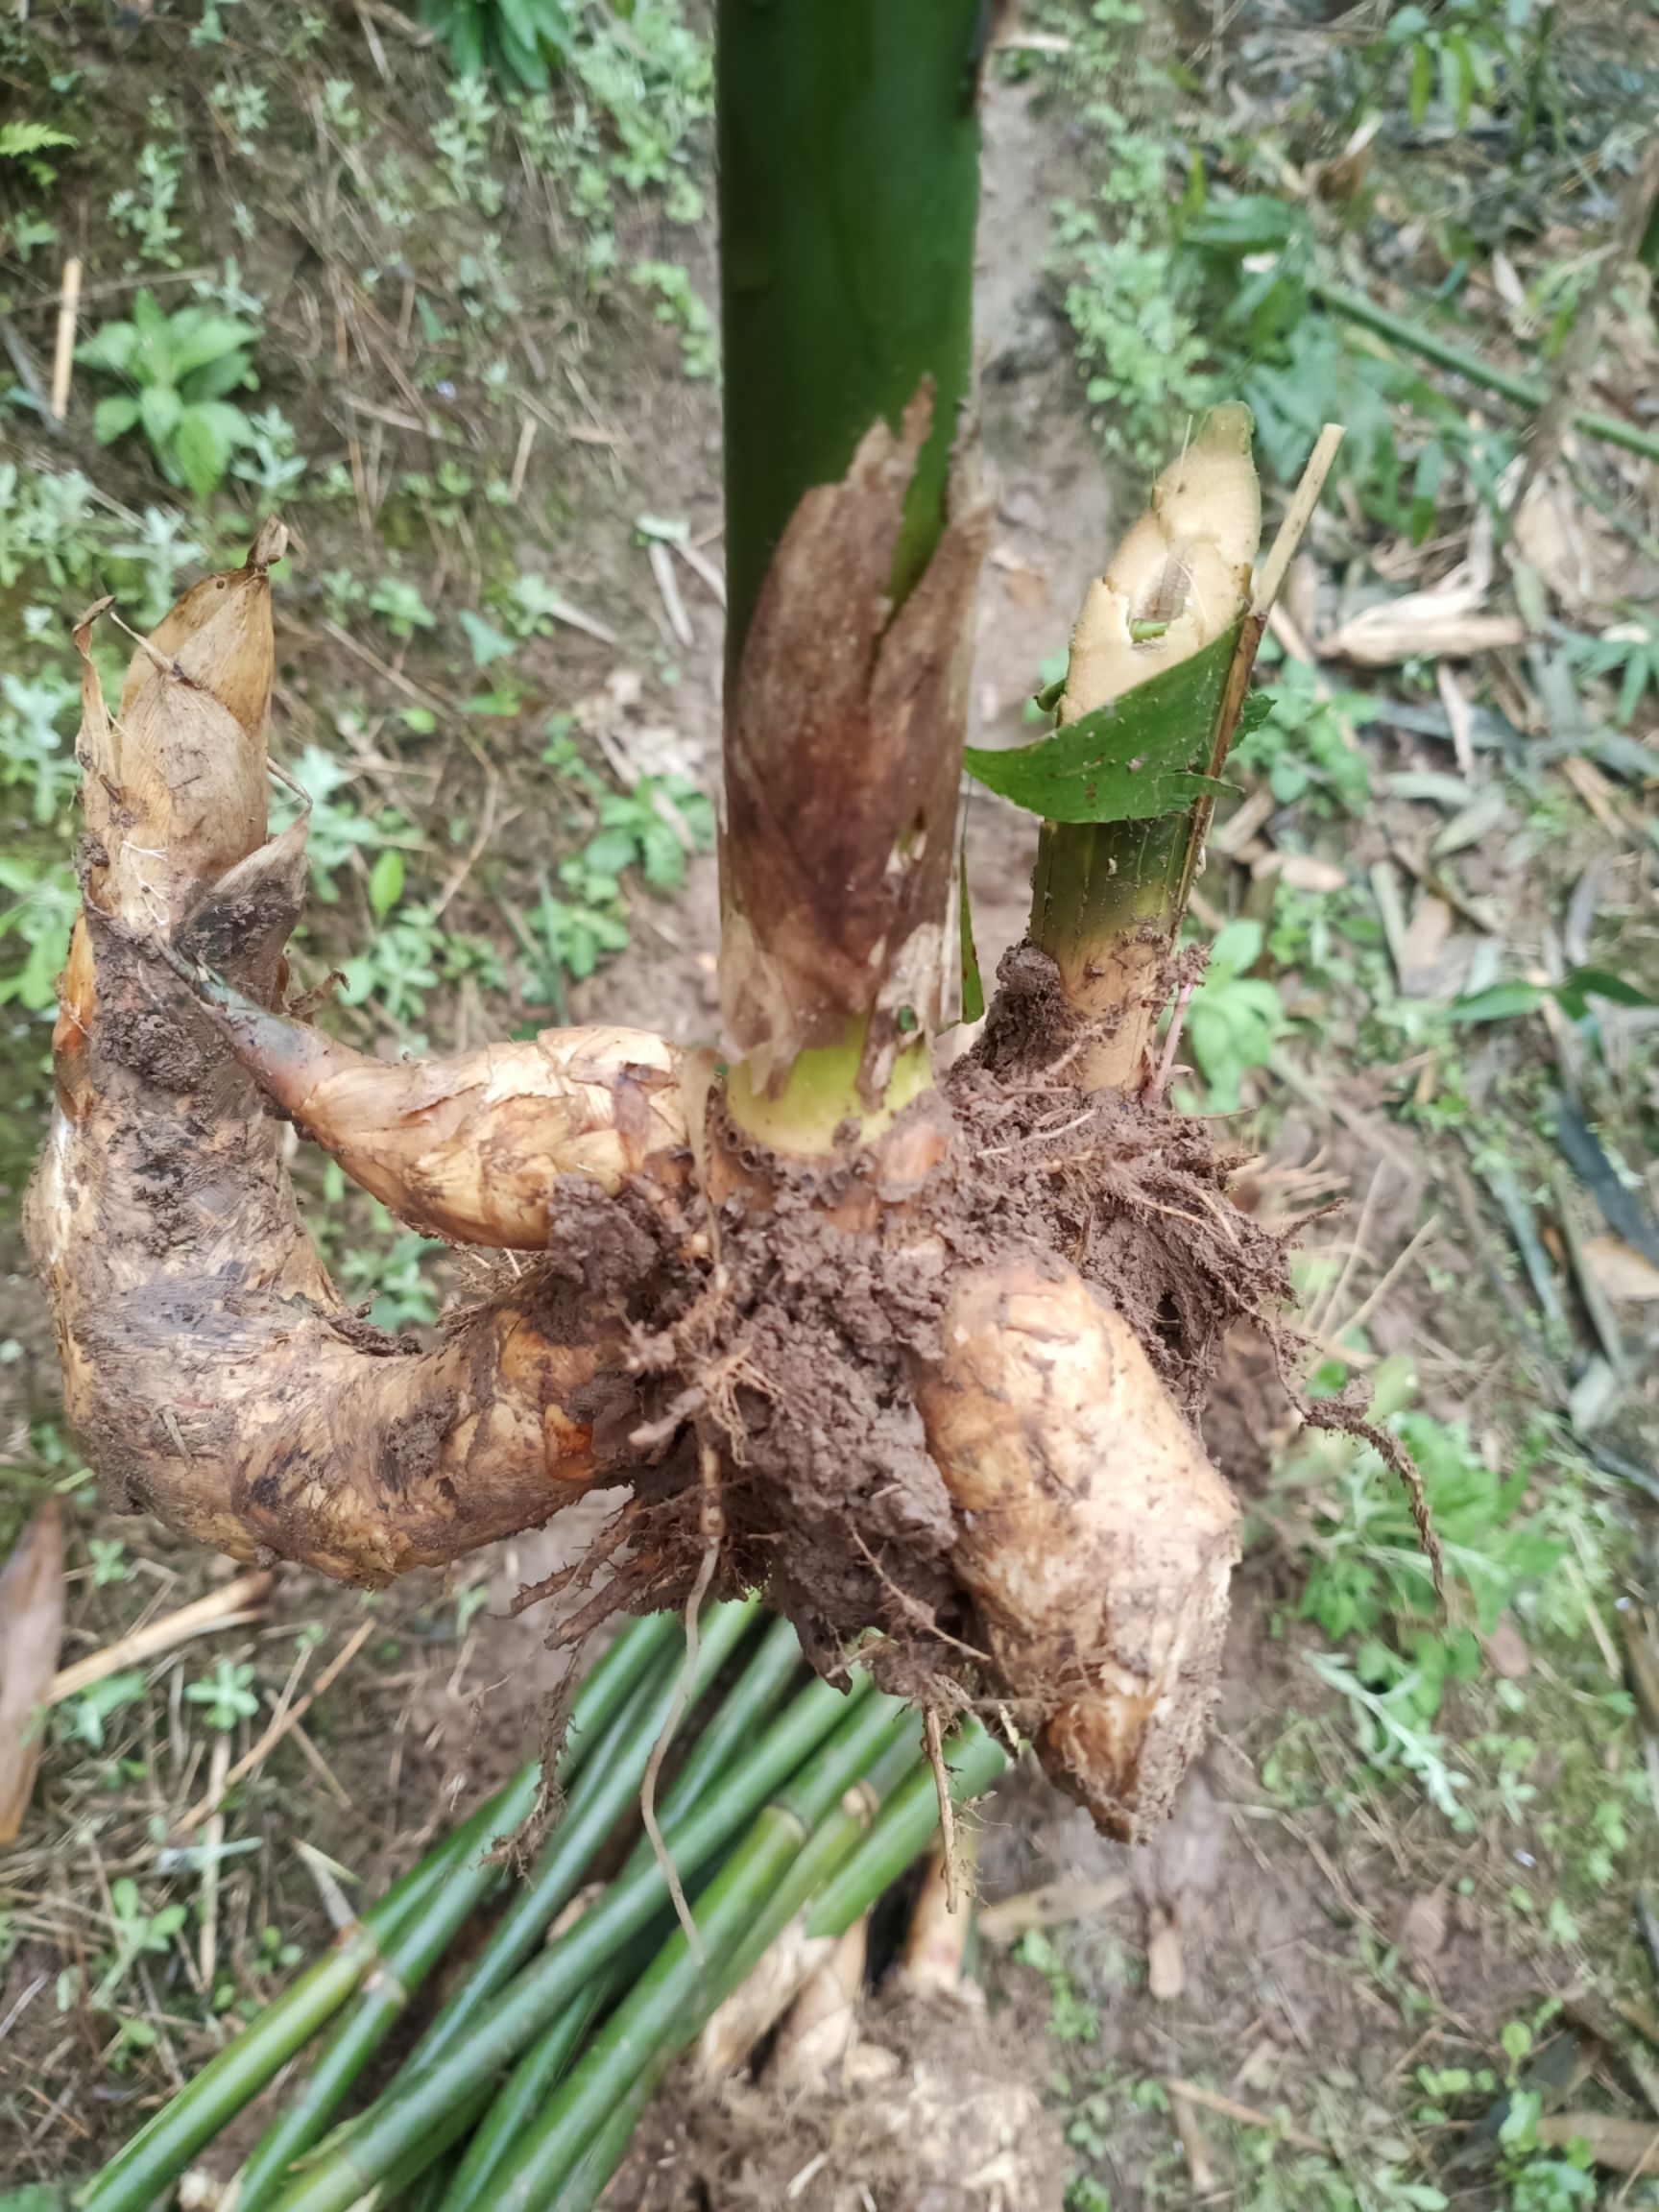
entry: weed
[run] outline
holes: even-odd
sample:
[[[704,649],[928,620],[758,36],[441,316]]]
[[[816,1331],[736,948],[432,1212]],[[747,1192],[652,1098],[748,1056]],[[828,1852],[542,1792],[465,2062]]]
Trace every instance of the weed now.
[[[9,672],[0,676],[0,785],[27,790],[34,823],[44,828],[65,815],[80,778],[68,732],[79,719],[79,686],[48,667],[33,679]]]
[[[103,1587],[125,1582],[131,1578],[133,1571],[122,1538],[88,1537],[87,1550],[94,1586]]]
[[[73,135],[38,120],[17,120],[0,126],[0,162],[15,162],[37,187],[44,190],[57,180],[57,164],[49,157],[52,154],[75,149],[79,143]]]
[[[687,271],[678,263],[649,260],[638,263],[631,274],[636,285],[656,296],[655,320],[680,331],[683,365],[686,375],[693,379],[712,378],[718,373],[718,349],[712,314],[692,286]]]
[[[1223,1113],[1237,1110],[1240,1103],[1242,1076],[1251,1070],[1265,1066],[1287,1019],[1275,984],[1247,973],[1262,955],[1264,926],[1255,919],[1242,918],[1226,923],[1216,936],[1203,979],[1193,993],[1188,1012],[1186,1037],[1209,1088],[1211,1110]]]
[[[1101,409],[1100,427],[1107,447],[1128,456],[1158,450],[1166,441],[1170,420],[1199,413],[1214,398],[1216,386],[1203,367],[1209,349],[1189,310],[1192,287],[1178,281],[1170,249],[1134,235],[1107,237],[1095,214],[1065,204],[1059,209],[1058,239],[1062,266],[1070,272],[1064,298],[1090,402]]]
[[[226,1732],[233,1728],[240,1719],[252,1717],[259,1711],[259,1698],[252,1688],[254,1670],[251,1663],[237,1663],[221,1656],[211,1675],[198,1678],[185,1687],[184,1698],[202,1709],[206,1725]]]
[[[0,899],[0,948],[12,937],[22,950],[21,962],[0,973],[0,1005],[15,1002],[31,1013],[45,1012],[56,1004],[56,979],[66,950],[70,928],[80,906],[79,885],[66,862],[41,868],[25,858],[0,854],[0,894],[11,895]]]
[[[110,221],[135,240],[136,259],[132,267],[153,262],[172,270],[181,266],[177,248],[183,234],[180,225],[172,220],[182,178],[183,151],[176,142],[168,143],[154,137],[141,146],[135,166],[139,183],[121,187],[112,196],[107,208]],[[162,129],[170,128],[165,110],[158,103],[152,102],[152,116]]]
[[[96,537],[90,525],[91,482],[78,471],[22,473],[14,462],[0,462],[0,589],[10,589],[33,567],[38,567],[57,590],[84,583],[89,574],[91,542]]]
[[[142,1671],[131,1671],[110,1675],[69,1700],[58,1710],[60,1734],[97,1753],[103,1751],[106,1742],[106,1722],[120,1710],[144,1702],[147,1693],[147,1679]]]
[[[439,1319],[439,1300],[424,1272],[425,1264],[445,1248],[411,1232],[403,1232],[383,1254],[360,1246],[346,1254],[337,1268],[341,1286],[348,1298],[371,1302],[368,1316],[375,1326],[394,1334],[404,1327],[432,1327]],[[376,1206],[382,1231],[392,1228],[392,1217]]]
[[[260,515],[273,513],[290,499],[307,473],[308,462],[297,449],[295,429],[275,404],[248,418],[245,436],[232,463],[233,475],[256,489]]]
[[[455,68],[465,78],[488,72],[504,84],[532,92],[546,89],[552,72],[567,60],[573,37],[571,11],[561,0],[421,0],[421,19],[445,41]]]
[[[1566,650],[1570,661],[1590,678],[1620,677],[1616,715],[1620,727],[1629,727],[1648,690],[1659,695],[1659,616],[1639,612],[1611,627],[1597,637],[1575,637],[1568,640]]]
[[[94,416],[95,436],[106,445],[140,426],[166,477],[204,500],[226,476],[237,447],[252,440],[248,419],[227,395],[255,385],[251,349],[261,334],[256,325],[192,304],[166,315],[146,288],[135,295],[132,320],[108,323],[78,349],[78,360],[132,388],[100,400]]]
[[[1366,758],[1347,731],[1377,716],[1377,701],[1352,690],[1330,695],[1314,669],[1303,661],[1286,659],[1273,680],[1257,694],[1269,702],[1266,717],[1251,726],[1232,749],[1231,763],[1245,771],[1266,776],[1275,800],[1286,806],[1308,797],[1315,813],[1331,813],[1333,802],[1350,814],[1360,814],[1371,793]]]
[[[1476,106],[1491,107],[1504,79],[1514,80],[1526,63],[1521,35],[1534,11],[1530,0],[1441,0],[1430,10],[1413,4],[1391,11],[1368,56],[1373,67],[1373,97],[1384,104],[1392,97],[1391,81],[1404,73],[1409,120],[1420,129],[1436,98],[1447,119],[1459,132],[1467,128]]]
[[[350,866],[353,856],[369,846],[415,842],[414,828],[395,807],[381,810],[373,821],[336,796],[356,781],[356,772],[315,744],[305,746],[289,771],[309,803],[307,848],[313,893],[325,904],[333,905],[340,899],[340,875]],[[278,826],[285,827],[293,812],[286,805],[275,809]]]
[[[132,618],[139,628],[154,628],[178,595],[180,571],[204,560],[204,548],[185,534],[189,525],[176,510],[163,510],[151,506],[144,510],[137,536],[113,541],[108,549],[112,559],[135,565],[141,577],[144,596]]]
[[[153,1912],[146,1908],[135,1881],[125,1875],[111,1883],[110,1897],[113,1953],[91,1999],[95,2008],[107,2007],[135,1963],[145,1956],[166,1954],[188,1916],[188,1908],[181,1904],[165,1905]]]
[[[500,180],[492,172],[487,159],[492,134],[500,111],[480,77],[462,77],[448,87],[449,113],[432,129],[432,141],[440,156],[440,179],[435,196],[438,204],[467,209],[471,215],[491,219],[499,212],[504,195]]]
[[[415,585],[401,578],[384,577],[367,599],[370,610],[381,616],[394,637],[404,642],[410,641],[418,631],[431,631],[437,619]]]
[[[269,93],[265,86],[253,82],[234,83],[227,79],[216,86],[211,96],[212,106],[224,115],[240,154],[246,158],[252,159],[257,152],[257,142],[270,125]]]
[[[322,110],[327,124],[337,136],[349,143],[356,142],[364,134],[364,118],[356,99],[356,88],[349,78],[331,77],[325,80],[322,88]]]
[[[1096,2042],[1100,2033],[1098,2008],[1079,1995],[1070,1972],[1049,1936],[1041,1930],[1031,1930],[1020,1938],[1012,1953],[1017,1961],[1039,1972],[1048,1984],[1051,2008],[1047,2033],[1062,2046]]]

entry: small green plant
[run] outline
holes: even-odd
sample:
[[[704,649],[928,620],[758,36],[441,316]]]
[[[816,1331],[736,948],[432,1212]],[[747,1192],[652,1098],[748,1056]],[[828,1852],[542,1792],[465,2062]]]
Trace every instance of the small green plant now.
[[[111,1884],[110,1900],[114,1939],[113,1956],[95,1991],[92,2002],[99,2007],[108,2006],[134,1964],[145,1956],[166,1954],[188,1916],[188,1907],[180,1903],[163,1906],[152,1913],[144,1904],[136,1881],[123,1875]]]
[[[718,372],[717,344],[711,311],[693,288],[687,271],[678,263],[648,259],[637,264],[632,272],[634,284],[656,296],[655,321],[677,329],[681,335],[682,360],[686,376],[693,379],[714,378]]]
[[[72,150],[79,144],[75,136],[36,120],[21,120],[0,125],[0,161],[16,162],[36,186],[44,190],[56,180],[57,164],[47,156],[54,152]]]
[[[60,1724],[68,1739],[99,1753],[106,1743],[106,1723],[115,1713],[144,1700],[148,1682],[142,1671],[130,1671],[107,1677],[72,1699],[60,1711]]]
[[[417,632],[434,629],[436,618],[416,586],[401,578],[388,577],[382,579],[369,597],[369,609],[381,616],[395,638],[404,642],[411,640]]]
[[[1659,693],[1659,616],[1639,611],[1596,637],[1578,637],[1568,641],[1568,658],[1585,676],[1619,678],[1619,694],[1615,713],[1620,727],[1629,727],[1648,690]]]
[[[1512,81],[1524,59],[1522,36],[1534,11],[1531,0],[1437,0],[1429,7],[1410,5],[1389,12],[1382,34],[1371,51],[1380,96],[1404,63],[1409,118],[1414,128],[1422,127],[1436,97],[1455,130],[1465,130],[1477,106],[1490,108],[1505,80]]]
[[[1379,1773],[1409,1772],[1440,1813],[1460,1829],[1471,1823],[1463,1799],[1469,1777],[1454,1768],[1436,1724],[1448,1684],[1473,1681],[1481,1671],[1479,1634],[1491,1632],[1507,1607],[1524,1607],[1545,1590],[1567,1547],[1540,1516],[1522,1511],[1533,1470],[1530,1453],[1507,1475],[1494,1471],[1461,1430],[1403,1407],[1411,1388],[1407,1362],[1391,1359],[1376,1370],[1373,1416],[1386,1419],[1416,1466],[1440,1544],[1447,1582],[1460,1593],[1461,1623],[1441,1618],[1409,1503],[1396,1473],[1377,1451],[1335,1433],[1307,1435],[1279,1471],[1281,1491],[1306,1494],[1311,1518],[1305,1543],[1311,1559],[1298,1612],[1345,1650],[1308,1654],[1312,1671],[1348,1702],[1363,1759]],[[1313,1389],[1335,1387],[1343,1370],[1334,1360],[1314,1377]]]
[[[1097,2041],[1099,2033],[1099,2009],[1078,1993],[1071,1973],[1050,1936],[1039,1928],[1022,1936],[1012,1955],[1021,1963],[1040,1973],[1048,1984],[1050,1999],[1049,2036],[1064,2046]]]
[[[259,1709],[259,1699],[252,1687],[255,1672],[252,1664],[220,1658],[211,1675],[199,1678],[185,1688],[184,1698],[203,1709],[203,1716],[209,1727],[228,1731],[241,1719],[254,1716]]]
[[[434,204],[465,208],[487,219],[499,212],[504,191],[488,159],[499,110],[489,87],[477,74],[464,74],[448,87],[449,111],[432,130],[432,141],[441,158],[442,176],[433,185]],[[434,311],[422,301],[422,314],[429,322]]]
[[[1588,2148],[1580,2140],[1560,2155],[1543,2149],[1538,2141],[1543,2104],[1542,2092],[1527,2085],[1527,2063],[1535,2049],[1536,2033],[1549,2017],[1549,2008],[1532,2023],[1518,2018],[1505,2023],[1501,2035],[1508,2101],[1499,2130],[1499,2172],[1508,2189],[1510,2212],[1577,2212],[1598,2202],[1599,2196]]]
[[[131,1580],[133,1572],[123,1539],[91,1537],[88,1541],[88,1555],[94,1585],[99,1588]]]
[[[1238,1110],[1243,1074],[1266,1064],[1286,1022],[1284,1005],[1272,981],[1247,974],[1262,954],[1263,924],[1248,917],[1226,923],[1214,940],[1204,977],[1193,993],[1187,1016],[1187,1039],[1210,1091],[1211,1105],[1217,1113]]]
[[[342,878],[353,865],[353,856],[370,847],[400,849],[417,841],[413,825],[398,809],[387,807],[372,818],[339,796],[356,782],[356,772],[321,746],[306,745],[290,768],[293,779],[309,801],[307,851],[312,889],[319,900],[329,906],[340,902]],[[279,827],[285,827],[294,810],[285,805],[276,809]]]
[[[1065,301],[1090,402],[1098,408],[1101,434],[1108,448],[1130,456],[1165,445],[1170,419],[1200,414],[1215,396],[1215,383],[1205,368],[1209,349],[1194,325],[1190,305],[1192,286],[1180,280],[1176,259],[1169,247],[1133,235],[1107,237],[1094,212],[1066,206],[1059,211],[1058,243],[1060,265],[1068,274]]]
[[[1232,765],[1266,777],[1275,799],[1284,805],[1308,798],[1315,812],[1331,813],[1333,802],[1350,814],[1361,813],[1371,793],[1365,756],[1350,741],[1342,727],[1374,719],[1378,704],[1366,695],[1348,691],[1322,697],[1320,680],[1314,669],[1302,661],[1286,660],[1273,681],[1257,695],[1270,702],[1265,716],[1249,727],[1233,746]]]
[[[251,349],[261,335],[258,325],[193,304],[166,314],[146,288],[134,300],[132,320],[108,323],[78,349],[78,360],[130,387],[100,401],[94,415],[94,433],[105,445],[141,427],[167,479],[204,500],[226,476],[237,448],[252,440],[248,419],[227,395],[256,386]]]
[[[141,629],[155,628],[178,595],[180,570],[204,560],[204,548],[185,534],[189,525],[176,510],[146,507],[136,536],[110,543],[110,559],[134,564],[141,579],[144,597],[131,617]]]
[[[182,235],[181,228],[172,219],[182,178],[183,153],[180,145],[156,138],[145,141],[136,159],[137,183],[117,189],[108,204],[110,220],[135,239],[138,262],[153,262],[173,270],[180,266],[177,246]],[[164,106],[152,102],[152,116],[161,127],[170,128]]]
[[[71,867],[60,862],[41,868],[26,857],[0,854],[0,1005],[15,1002],[31,1013],[44,1012],[56,1003],[56,978],[62,964],[73,921],[80,908],[80,892]],[[21,961],[15,960],[5,941],[11,937],[21,949]]]
[[[33,679],[10,672],[0,676],[0,785],[28,790],[33,820],[42,828],[63,817],[73,797],[79,777],[71,739],[65,734],[78,717],[79,689],[50,668]]]
[[[364,1246],[356,1247],[341,1261],[338,1272],[341,1287],[348,1297],[373,1301],[368,1316],[374,1326],[393,1333],[406,1327],[432,1327],[439,1319],[439,1297],[425,1271],[427,1262],[445,1248],[412,1232],[404,1232],[384,1251]],[[383,1209],[375,1208],[384,1230],[395,1226]]]
[[[531,92],[544,89],[568,59],[574,34],[571,11],[563,0],[421,0],[420,19],[445,42],[454,66],[463,77],[490,74],[506,88]]]

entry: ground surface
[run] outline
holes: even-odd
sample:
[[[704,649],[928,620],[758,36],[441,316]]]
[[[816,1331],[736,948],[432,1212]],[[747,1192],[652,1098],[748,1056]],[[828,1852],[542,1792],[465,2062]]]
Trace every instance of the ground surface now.
[[[1211,1445],[1253,1506],[1219,1737],[1157,1850],[1132,1858],[1025,1775],[986,1808],[980,1870],[993,1900],[1059,1880],[1094,1886],[1086,1912],[978,1949],[993,2048],[1056,2115],[1072,2212],[1200,2201],[1255,2209],[1653,2202],[1652,2181],[1602,2175],[1543,2140],[1559,2109],[1651,2119],[1654,1958],[1632,1912],[1656,1864],[1651,1541],[1659,1300],[1656,856],[1659,468],[1571,432],[1567,397],[1659,430],[1652,298],[1605,244],[1652,130],[1659,26],[1627,11],[1368,10],[1329,24],[1250,8],[1225,26],[1078,4],[1025,14],[1071,51],[1005,53],[989,92],[981,285],[984,438],[999,482],[974,701],[980,738],[1013,743],[1112,528],[1205,397],[1244,389],[1277,499],[1324,414],[1349,421],[1350,458],[1287,595],[1289,660],[1374,603],[1476,566],[1474,593],[1413,608],[1388,658],[1268,670],[1279,703],[1203,880],[1198,928],[1218,950],[1190,1028],[1184,1094],[1260,1149],[1239,1196],[1276,1218],[1345,1200],[1308,1232],[1299,1282],[1323,1382],[1368,1375],[1409,1433],[1453,1551],[1455,1617],[1436,1621],[1402,1503],[1371,1456],[1295,1437],[1262,1346],[1238,1345],[1212,1417]],[[360,1046],[454,1045],[562,1019],[625,1018],[692,1042],[713,1033],[714,900],[705,799],[716,777],[719,606],[678,537],[718,573],[717,394],[708,367],[707,82],[698,33],[663,3],[588,19],[571,81],[525,112],[446,84],[441,54],[380,7],[196,12],[194,2],[132,28],[70,7],[5,34],[4,118],[51,119],[80,144],[6,170],[5,335],[19,383],[0,413],[0,804],[5,809],[0,1166],[12,1212],[43,1118],[46,1007],[66,908],[72,719],[60,619],[110,584],[148,620],[203,557],[238,556],[258,511],[281,504],[302,547],[280,589],[278,747],[320,802],[307,976],[347,964],[342,1024]],[[580,1539],[570,1515],[553,1532],[371,1600],[284,1574],[263,1611],[60,1705],[22,1837],[0,1854],[0,2190],[86,2172],[324,1928],[301,1840],[374,1889],[533,1739],[563,1666],[507,1602]],[[49,383],[60,267],[84,256],[83,332],[131,309],[138,286],[256,323],[259,434],[207,499],[164,480],[138,432],[100,448],[91,410],[119,381],[78,368],[65,436],[50,435],[28,386]],[[0,1540],[55,1490],[70,1508],[67,1660],[226,1581],[154,1527],[104,1516],[59,1425],[39,1303],[6,1230],[0,1363],[7,1398]],[[823,2114],[763,2105],[749,2133],[681,2093],[647,2127],[618,2200],[656,2207],[774,2202],[830,2147],[790,2202],[896,2212]],[[1312,270],[1425,319],[1442,292],[1467,344],[1553,381],[1527,505],[1515,471],[1523,416],[1316,311]],[[341,1274],[388,1324],[424,1328],[470,1278],[317,1172],[302,1167]],[[163,1856],[187,1807],[366,1621],[350,1668],[230,1799],[220,1882]],[[974,918],[985,969],[1021,931],[1034,827],[980,793],[967,815]],[[1471,649],[1474,613],[1510,617],[1506,643]]]

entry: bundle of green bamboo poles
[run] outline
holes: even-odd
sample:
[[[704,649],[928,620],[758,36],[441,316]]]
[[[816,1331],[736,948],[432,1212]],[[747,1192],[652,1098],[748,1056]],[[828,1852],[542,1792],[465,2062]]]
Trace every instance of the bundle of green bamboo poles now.
[[[856,1671],[846,1692],[807,1678],[793,1628],[763,1616],[754,1599],[713,1607],[689,1651],[682,1623],[664,1614],[631,1623],[589,1673],[577,1695],[557,1774],[565,1810],[530,1867],[515,1876],[498,1849],[535,1806],[542,1776],[532,1761],[401,1879],[133,2137],[84,2190],[84,2212],[147,2212],[207,2146],[325,2029],[307,2073],[283,2082],[276,2115],[238,2174],[234,2212],[347,2212],[363,2199],[418,2212],[575,2212],[598,2201],[667,2067],[798,1914],[815,1936],[844,1932],[927,1846],[939,1820],[938,1791],[916,1714]],[[658,1813],[661,1839],[689,1900],[695,1941],[677,1917],[666,1871],[645,1835],[609,1884],[570,1913],[594,1862],[637,1809],[652,1749],[679,1711],[691,1721]],[[488,1936],[396,2074],[365,2108],[340,2121],[373,2056],[480,1906],[497,1909]],[[1005,1768],[1006,1753],[971,1720],[946,1742],[952,1797],[976,1796]]]

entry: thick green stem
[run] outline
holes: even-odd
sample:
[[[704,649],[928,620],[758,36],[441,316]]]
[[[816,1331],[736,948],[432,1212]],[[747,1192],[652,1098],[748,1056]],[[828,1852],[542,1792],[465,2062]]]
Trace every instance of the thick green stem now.
[[[946,922],[966,685],[957,679],[979,541],[947,501],[961,413],[969,390],[978,170],[977,69],[983,0],[717,0],[716,75],[725,400],[727,625],[727,827],[722,847],[722,999],[738,1055],[727,1101],[740,1126],[778,1151],[813,1156],[871,1142],[932,1078],[926,1035],[939,1020],[936,950]],[[898,443],[899,465],[877,452],[881,425]],[[833,513],[807,493],[841,491]]]
[[[974,46],[982,0],[717,0],[716,68],[725,436],[729,681],[733,681],[756,600],[785,525],[807,488],[840,480],[870,424],[883,419],[893,429],[925,378],[937,392],[933,427],[910,493],[893,579],[901,596],[922,572],[941,535],[950,451],[969,379],[978,149]]]
[[[222,2129],[349,2000],[400,1935],[424,1915],[448,1882],[498,1835],[514,1831],[530,1812],[540,1781],[540,1764],[531,1762],[422,1862],[395,1883],[375,1906],[132,2138],[91,2182],[84,2201],[84,2212],[142,2212],[184,2168],[196,2152]],[[577,1698],[559,1778],[570,1781],[666,1637],[677,1631],[676,1618],[666,1614],[630,1623],[594,1666]]]
[[[256,2020],[230,2043],[99,2173],[84,2199],[84,2212],[144,2212],[196,2153],[242,2110],[379,1965],[393,1934],[425,1911],[461,1865],[503,1827],[517,1826],[533,1807],[540,1769],[532,1763],[441,1847],[403,1878]]]
[[[676,2022],[622,2094],[557,2196],[558,2212],[591,2212],[617,2167],[672,2059],[693,2040],[714,2008],[746,1981],[772,1943],[809,1904],[808,1933],[840,1934],[926,1849],[938,1824],[937,1786],[930,1767],[918,1761],[919,1724],[913,1713],[861,1777],[858,1806],[846,1801],[824,1816],[742,1938],[729,1955],[691,2020]],[[985,1790],[1007,1767],[1006,1753],[971,1721],[945,1746],[952,1798],[958,1804]],[[873,1827],[866,1827],[871,1809],[878,1815]]]
[[[939,1823],[938,1781],[929,1766],[910,1773],[885,1804],[877,1821],[831,1881],[815,1899],[806,1926],[809,1936],[839,1936],[927,1846]],[[951,1800],[959,1805],[986,1791],[1009,1767],[1009,1754],[975,1719],[966,1718],[946,1744],[945,1759]]]
[[[312,2161],[279,2200],[280,2212],[344,2212],[404,2159],[443,2115],[497,2078],[649,1921],[667,1898],[667,1883],[654,1859],[619,1882],[510,1984],[464,2042],[398,2082],[377,2104],[320,2147]],[[847,1698],[820,1681],[805,1689],[747,1757],[681,1821],[663,1828],[683,1879],[695,1879],[778,1785],[808,1758],[849,1708]],[[855,1678],[853,1698],[875,1698],[866,1677]],[[897,1700],[880,1698],[882,1708],[898,1712]]]
[[[472,2021],[534,1951],[556,1914],[574,1893],[592,1859],[638,1793],[647,1763],[673,1700],[685,1650],[678,1633],[615,1722],[603,1755],[584,1778],[528,1879],[517,1894],[461,1988],[435,2020],[413,2056],[413,2066],[423,2067],[463,2038]],[[692,1689],[693,1700],[709,1687],[747,1628],[757,1608],[753,1600],[712,1608],[704,1625]]]
[[[443,2212],[469,2212],[492,2201],[495,2177],[538,2105],[563,2071],[604,2003],[627,1981],[618,1969],[601,1976],[524,2054],[490,2107],[443,2201]],[[670,1828],[703,1799],[726,1767],[734,1764],[751,1735],[803,1662],[793,1625],[781,1620],[773,1622],[743,1672],[700,1735],[663,1804],[662,1816]],[[641,1872],[652,1855],[648,1839],[641,1838],[625,1868],[624,1879]]]
[[[429,2035],[427,2049],[448,2043],[536,1946],[555,1913],[569,1899],[637,1791],[674,1694],[683,1655],[677,1635],[658,1652],[654,1666],[599,1737],[589,1719],[583,1735],[598,1745],[597,1756],[584,1765],[566,1808],[527,1883],[517,1891],[486,1954]],[[502,1876],[498,1864],[483,1860],[456,1869],[416,1925],[389,1945],[380,1966],[300,2088],[294,2091],[244,2167],[237,2201],[242,2212],[257,2212],[276,2192],[290,2164],[320,2138],[364,2069],[467,1919]],[[755,1602],[715,1607],[704,1630],[694,1694],[711,1680],[754,1617]]]
[[[494,2212],[544,2212],[601,2129],[617,2103],[664,2052],[686,2040],[722,1984],[722,1969],[751,1933],[816,1827],[908,1722],[908,1715],[886,1700],[872,1698],[852,1715],[793,1781],[761,1812],[740,1847],[726,1861],[696,1903],[701,1956],[693,1955],[685,1930],[677,1929],[530,2130],[495,2186]]]

